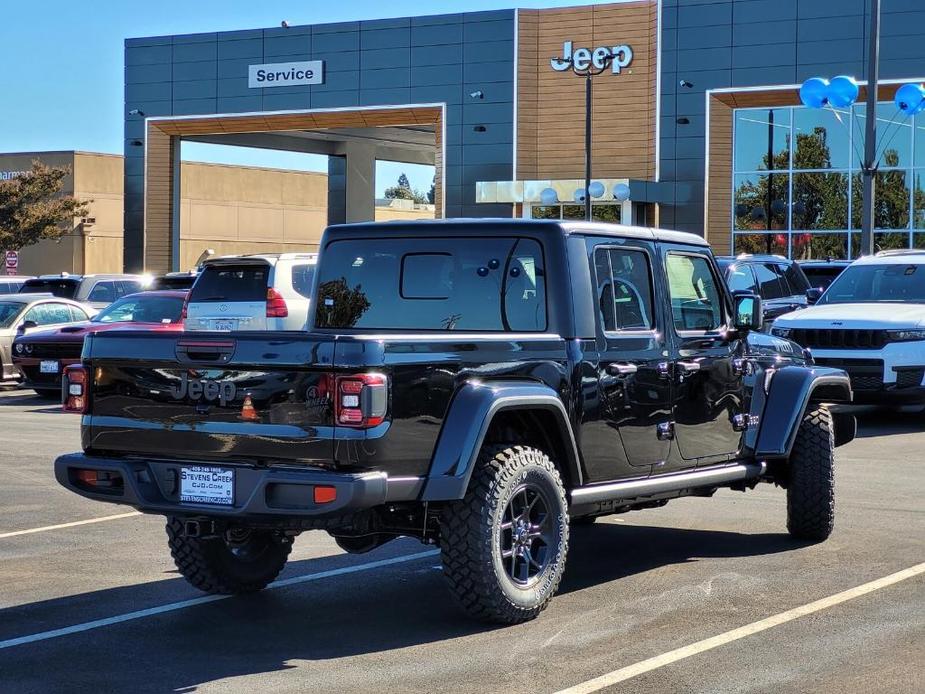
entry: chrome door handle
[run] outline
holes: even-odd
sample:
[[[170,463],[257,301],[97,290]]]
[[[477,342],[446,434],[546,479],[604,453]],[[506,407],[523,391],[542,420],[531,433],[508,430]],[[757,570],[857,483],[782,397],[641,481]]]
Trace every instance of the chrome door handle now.
[[[683,375],[690,374],[697,372],[701,369],[701,365],[699,362],[691,361],[679,361],[675,363]]]
[[[635,364],[629,363],[612,363],[608,365],[607,370],[610,375],[619,376],[629,376],[637,373],[639,367]]]

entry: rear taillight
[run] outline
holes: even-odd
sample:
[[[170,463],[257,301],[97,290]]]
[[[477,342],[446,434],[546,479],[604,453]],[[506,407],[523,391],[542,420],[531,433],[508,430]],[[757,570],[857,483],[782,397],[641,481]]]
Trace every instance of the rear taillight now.
[[[284,298],[278,291],[271,287],[267,289],[266,310],[266,317],[271,318],[284,318],[288,316],[288,308]]]
[[[377,426],[384,421],[387,410],[388,397],[386,376],[374,373],[336,377],[335,410],[336,423],[344,427],[367,428]]]
[[[87,369],[80,365],[70,365],[65,367],[62,380],[62,388],[63,412],[84,413],[88,410],[89,376]]]

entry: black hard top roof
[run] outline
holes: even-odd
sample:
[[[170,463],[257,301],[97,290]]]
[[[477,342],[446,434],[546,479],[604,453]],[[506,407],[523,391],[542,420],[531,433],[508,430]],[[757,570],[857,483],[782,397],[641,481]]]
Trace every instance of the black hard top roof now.
[[[367,222],[328,226],[328,231],[334,234],[364,232],[377,235],[392,234],[431,236],[459,230],[470,230],[482,228],[496,232],[501,228],[536,234],[582,234],[605,235],[623,238],[634,238],[687,244],[708,247],[705,239],[695,234],[670,230],[594,222],[497,218],[455,218],[432,220],[396,220],[381,222]]]

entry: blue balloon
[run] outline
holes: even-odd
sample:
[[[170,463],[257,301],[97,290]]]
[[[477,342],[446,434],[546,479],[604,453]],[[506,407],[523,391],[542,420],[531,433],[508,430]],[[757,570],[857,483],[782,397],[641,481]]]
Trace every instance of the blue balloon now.
[[[548,187],[541,191],[540,197],[542,204],[547,206],[556,204],[558,201],[558,196],[556,191],[554,188]]]
[[[899,110],[909,117],[925,109],[925,90],[922,85],[909,83],[901,86],[897,91],[894,98],[894,102]]]
[[[859,88],[857,83],[854,78],[850,76],[841,75],[835,77],[830,81],[827,93],[828,103],[834,107],[847,107],[854,103],[857,99],[859,92]]]
[[[577,188],[574,194],[574,201],[577,203],[585,203],[585,192],[584,188]]]
[[[605,188],[603,184],[599,181],[595,181],[590,183],[589,190],[590,193],[593,198],[599,198],[603,196],[605,192]]]
[[[613,188],[613,194],[616,201],[623,202],[629,199],[631,194],[630,187],[625,183],[616,183]]]
[[[803,104],[810,108],[822,108],[828,101],[828,94],[829,82],[823,78],[814,77],[806,80],[800,88],[799,93],[800,99]]]

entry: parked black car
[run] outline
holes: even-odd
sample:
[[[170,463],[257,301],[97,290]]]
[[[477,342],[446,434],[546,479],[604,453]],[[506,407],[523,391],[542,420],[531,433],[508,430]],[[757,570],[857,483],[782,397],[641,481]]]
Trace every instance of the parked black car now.
[[[813,260],[799,261],[799,266],[803,271],[812,287],[823,291],[850,265],[852,261],[844,260],[826,259],[828,260]]]
[[[570,526],[608,514],[658,507],[681,495],[709,496],[724,486],[746,491],[765,481],[787,489],[787,529],[796,538],[821,542],[832,532],[834,517],[834,447],[854,438],[854,420],[827,404],[851,401],[850,381],[842,370],[817,366],[794,342],[753,331],[762,323],[758,296],[728,293],[706,241],[692,234],[590,223],[463,219],[335,226],[325,232],[315,283],[312,326],[308,331],[196,332],[196,336],[115,330],[86,336],[82,366],[68,373],[66,409],[82,412],[82,452],[61,456],[54,465],[57,481],[80,495],[167,516],[168,542],[179,570],[193,585],[207,592],[240,593],[262,589],[283,570],[294,538],[305,530],[324,529],[348,552],[366,552],[402,535],[440,546],[448,587],[464,609],[480,619],[513,624],[537,616],[557,590],[566,563]]]
[[[725,276],[728,287],[733,292],[755,292],[762,298],[763,320],[763,330],[767,331],[775,318],[786,313],[805,307],[817,300],[821,292],[813,290],[811,285],[798,263],[779,255],[760,255],[742,254],[735,257],[721,256],[716,259]]]

